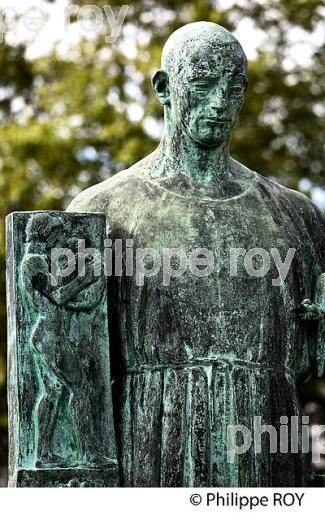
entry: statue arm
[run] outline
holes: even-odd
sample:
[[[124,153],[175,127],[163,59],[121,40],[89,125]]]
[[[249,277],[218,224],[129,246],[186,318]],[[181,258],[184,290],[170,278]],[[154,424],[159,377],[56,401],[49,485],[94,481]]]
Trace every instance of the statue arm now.
[[[96,261],[86,266],[84,275],[79,275],[66,285],[53,291],[52,285],[48,297],[55,303],[62,306],[66,304],[75,297],[82,291],[87,287],[92,284],[98,280],[98,278],[95,274],[99,266],[97,261]]]
[[[304,205],[304,216],[306,224],[306,233],[313,247],[312,260],[316,271],[324,274],[319,274],[314,283],[314,292],[312,300],[303,300],[298,310],[302,320],[308,322],[309,350],[309,354],[314,374],[318,377],[323,377],[325,368],[325,214],[308,199],[304,199],[307,205]]]
[[[22,264],[22,281],[26,291],[29,293],[36,289],[56,305],[60,306],[64,305],[70,300],[77,296],[81,291],[98,280],[98,278],[95,274],[99,266],[97,261],[90,263],[85,269],[85,274],[78,276],[65,286],[55,289],[51,283],[51,279],[47,263],[44,255],[32,254],[25,257]]]
[[[106,278],[100,277],[96,282],[89,286],[83,291],[78,295],[79,299],[71,300],[64,306],[68,309],[79,311],[84,310],[84,311],[91,310],[97,307],[101,300],[103,295],[104,290],[106,287]]]
[[[318,209],[318,222],[317,233],[315,240],[319,245],[319,254],[322,273],[317,279],[314,299],[319,308],[319,317],[315,343],[314,363],[316,376],[322,378],[325,374],[325,213]]]
[[[325,273],[319,276],[317,281],[315,293],[314,303],[310,300],[307,299],[303,301],[299,308],[300,316],[302,320],[313,323],[314,334],[311,349],[310,356],[312,360],[316,377],[323,377],[325,369]]]
[[[316,350],[315,361],[316,375],[319,377],[323,377],[325,368],[325,272],[318,279],[316,289],[315,299],[320,308],[320,312],[321,312],[319,321],[318,326],[316,342]]]

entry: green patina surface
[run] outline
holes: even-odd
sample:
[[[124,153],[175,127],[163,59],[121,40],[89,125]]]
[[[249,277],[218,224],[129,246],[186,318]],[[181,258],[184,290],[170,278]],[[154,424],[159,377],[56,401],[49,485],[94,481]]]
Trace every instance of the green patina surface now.
[[[253,431],[255,417],[279,430],[281,416],[301,416],[296,387],[297,378],[308,372],[322,373],[324,366],[324,338],[320,325],[324,309],[324,285],[320,276],[325,270],[325,240],[324,217],[309,199],[270,180],[240,164],[229,155],[230,134],[244,100],[247,85],[245,54],[233,35],[215,24],[200,22],[183,27],[172,35],[164,48],[161,69],[151,79],[155,95],[165,109],[165,133],[159,146],[152,154],[130,168],[80,194],[68,207],[67,212],[103,212],[106,216],[111,239],[132,239],[134,250],[150,248],[162,255],[165,249],[177,248],[189,256],[196,248],[205,248],[214,254],[214,271],[208,276],[196,276],[188,269],[180,276],[175,275],[165,284],[162,270],[138,283],[136,276],[113,276],[108,279],[107,288],[114,414],[121,482],[125,486],[280,486],[303,485],[309,480],[311,470],[309,456],[301,453],[271,453],[263,439],[260,454],[250,450],[227,461],[227,425],[243,425]],[[290,248],[296,251],[290,269],[281,284],[273,284],[280,274],[270,255],[270,269],[260,278],[248,273],[242,255],[238,260],[236,277],[229,272],[232,248],[277,250],[283,262]],[[29,415],[22,446],[30,446],[28,429],[36,421]],[[37,462],[35,449],[25,455],[31,466]],[[79,461],[78,441],[72,441],[70,449]],[[98,335],[90,334],[87,341],[97,348]],[[252,266],[257,270],[261,268],[261,258],[255,255]],[[66,402],[63,398],[60,412],[67,421]],[[101,335],[106,326],[105,316],[97,330]],[[152,258],[146,258],[145,268],[152,268]],[[82,335],[87,322],[82,320],[80,324]],[[19,440],[10,441],[14,450]],[[70,424],[63,431],[73,431]],[[173,258],[174,270],[179,265]]]
[[[102,253],[105,239],[105,215],[69,215],[64,212],[35,212],[13,213],[7,218],[8,284],[8,319],[9,341],[8,357],[9,403],[9,477],[11,486],[38,486],[85,485],[104,486],[117,484],[118,478],[111,400],[106,293],[105,276],[94,277],[94,263],[85,264],[85,274],[77,276],[77,266],[69,276],[57,277],[57,284],[53,283],[55,261],[52,256],[53,248],[68,248],[77,260],[78,239],[85,240],[86,247],[93,247]],[[56,258],[62,270],[67,268],[67,255]]]
[[[224,486],[303,485],[310,476],[310,459],[304,454],[270,454],[265,440],[260,453],[250,450],[227,463],[226,431],[228,425],[241,424],[253,431],[254,416],[260,416],[262,422],[279,429],[281,416],[301,416],[296,387],[297,377],[309,371],[322,373],[324,365],[324,339],[314,322],[308,326],[300,317],[298,309],[304,299],[314,300],[318,276],[325,271],[325,243],[324,216],[306,197],[267,179],[234,160],[229,154],[230,133],[243,103],[247,84],[245,55],[238,41],[225,29],[212,23],[201,22],[185,26],[172,34],[163,51],[162,67],[152,78],[154,93],[164,107],[165,133],[157,149],[134,166],[83,192],[68,206],[68,211],[100,211],[107,213],[111,239],[133,239],[134,248],[152,248],[162,254],[165,248],[179,248],[188,254],[198,247],[210,249],[215,259],[215,269],[209,277],[195,277],[188,270],[180,277],[172,277],[168,286],[164,285],[162,273],[145,278],[140,287],[134,277],[113,277],[108,284],[112,369],[114,376],[115,420],[123,486]],[[269,251],[275,247],[284,261],[290,247],[296,250],[287,278],[278,287],[271,283],[279,276],[273,261],[265,276],[257,278],[248,274],[241,256],[236,277],[230,275],[229,260],[232,248],[257,248]],[[261,258],[254,257],[254,268],[261,268]],[[145,267],[152,268],[152,258]]]

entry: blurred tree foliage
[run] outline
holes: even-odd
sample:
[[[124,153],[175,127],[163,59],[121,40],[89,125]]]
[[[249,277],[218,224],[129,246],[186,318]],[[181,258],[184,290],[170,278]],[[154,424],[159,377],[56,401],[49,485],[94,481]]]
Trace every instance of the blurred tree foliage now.
[[[232,141],[231,153],[246,165],[295,189],[299,188],[299,180],[307,177],[312,185],[324,186],[321,168],[324,158],[325,127],[321,116],[324,111],[322,82],[325,57],[324,48],[317,46],[306,69],[288,63],[291,42],[288,34],[312,33],[321,21],[323,0],[307,0],[239,1],[229,8],[224,8],[224,0],[166,1],[140,0],[130,4],[122,32],[114,44],[105,44],[104,35],[85,39],[63,54],[54,50],[51,55],[27,61],[24,47],[0,46],[1,75],[0,80],[0,264],[1,315],[0,347],[0,465],[6,465],[5,453],[6,409],[5,379],[6,335],[4,234],[4,215],[16,210],[63,209],[80,190],[104,179],[141,158],[156,146],[162,122],[162,110],[151,94],[150,75],[159,65],[161,49],[169,34],[181,25],[192,21],[209,20],[234,30],[242,20],[247,18],[268,36],[249,65],[249,89],[246,103]],[[100,6],[109,3],[117,16],[122,2],[102,0],[90,3]],[[89,0],[73,0],[74,4],[87,5]]]

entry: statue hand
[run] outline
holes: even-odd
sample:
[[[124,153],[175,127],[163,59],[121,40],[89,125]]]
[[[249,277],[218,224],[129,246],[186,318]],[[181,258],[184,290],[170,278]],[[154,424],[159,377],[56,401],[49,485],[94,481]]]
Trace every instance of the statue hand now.
[[[324,318],[325,318],[325,313],[319,304],[315,304],[310,300],[305,298],[298,308],[298,312],[302,320],[307,321],[318,321]]]

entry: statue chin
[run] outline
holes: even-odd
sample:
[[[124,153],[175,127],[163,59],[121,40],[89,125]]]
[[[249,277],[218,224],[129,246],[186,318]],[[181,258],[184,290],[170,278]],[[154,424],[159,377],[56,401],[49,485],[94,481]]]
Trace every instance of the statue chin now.
[[[196,133],[189,133],[189,138],[190,136],[191,141],[200,147],[210,149],[217,148],[223,145],[227,139],[227,136],[223,134],[218,136],[214,136],[200,135]]]
[[[187,125],[185,128],[183,125],[183,131],[192,142],[197,146],[208,149],[218,148],[228,141],[229,137],[229,132],[228,128],[223,127],[219,126],[212,126],[208,127],[204,125],[200,124],[201,125],[195,124],[197,125]]]

